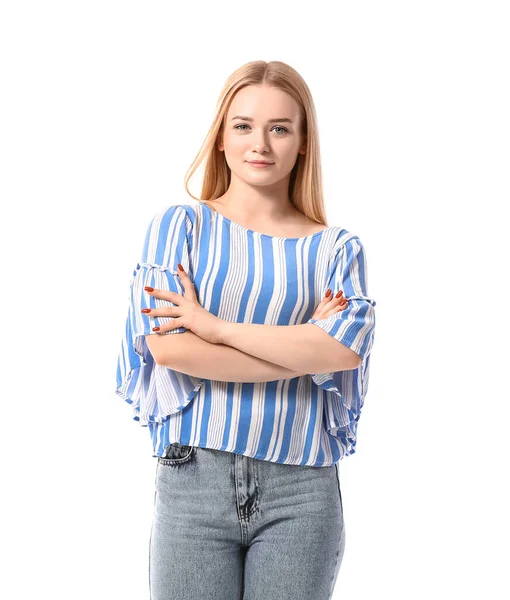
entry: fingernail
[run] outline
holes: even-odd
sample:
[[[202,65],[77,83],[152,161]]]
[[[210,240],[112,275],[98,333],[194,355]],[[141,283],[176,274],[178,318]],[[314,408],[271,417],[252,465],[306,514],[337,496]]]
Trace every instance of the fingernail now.
[[[341,307],[345,306],[347,304],[347,300],[345,298],[340,304]]]
[[[158,327],[155,327],[151,330],[155,331],[159,331],[160,329],[159,325]]]
[[[153,292],[154,290],[155,289],[149,286],[145,286],[144,289],[149,292]]]
[[[181,264],[179,262],[178,264],[178,268],[182,271],[184,271],[184,270]]]
[[[325,296],[328,297],[330,296],[332,292],[331,289],[328,289]]]
[[[143,313],[147,313],[151,312],[151,309],[147,308],[143,308],[145,309],[141,309],[142,314]]]
[[[336,295],[335,297],[338,298],[343,294],[343,291],[339,291]]]

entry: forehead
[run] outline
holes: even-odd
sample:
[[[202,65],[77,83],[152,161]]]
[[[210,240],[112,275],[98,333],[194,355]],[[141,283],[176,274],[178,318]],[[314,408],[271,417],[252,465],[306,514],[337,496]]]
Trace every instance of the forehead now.
[[[241,115],[263,120],[271,118],[282,118],[286,117],[295,121],[299,118],[300,110],[298,103],[286,92],[280,89],[266,85],[262,86],[249,85],[243,88],[236,93],[227,112],[227,118],[230,119],[237,115]]]

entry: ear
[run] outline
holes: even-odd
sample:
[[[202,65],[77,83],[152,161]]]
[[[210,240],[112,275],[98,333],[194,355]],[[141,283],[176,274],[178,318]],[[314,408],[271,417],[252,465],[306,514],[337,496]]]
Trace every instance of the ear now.
[[[219,128],[216,139],[216,145],[219,151],[222,152],[224,151],[224,143],[223,139],[225,130],[224,125],[224,123],[222,123]]]
[[[305,137],[303,141],[299,150],[300,155],[301,154],[305,154],[306,152],[307,139],[305,135]]]

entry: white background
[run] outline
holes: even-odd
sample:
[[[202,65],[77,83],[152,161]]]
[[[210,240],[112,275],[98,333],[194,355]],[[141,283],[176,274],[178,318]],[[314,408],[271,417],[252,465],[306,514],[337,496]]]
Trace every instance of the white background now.
[[[0,596],[14,600],[44,596],[67,600],[148,599],[148,551],[156,465],[148,432],[131,419],[131,407],[114,394],[117,355],[127,312],[128,286],[151,216],[166,205],[190,202],[182,181],[211,124],[218,95],[229,73],[251,60],[282,60],[299,71],[311,89],[318,111],[328,222],[359,234],[367,250],[370,295],[377,300],[377,322],[369,387],[358,431],[358,450],[340,464],[347,545],[333,599],[508,599],[509,474],[508,299],[508,217],[502,217],[509,202],[509,24],[506,2],[452,1],[194,3],[88,1],[3,3],[0,14],[1,86],[0,103],[2,292],[2,529],[3,571]]]

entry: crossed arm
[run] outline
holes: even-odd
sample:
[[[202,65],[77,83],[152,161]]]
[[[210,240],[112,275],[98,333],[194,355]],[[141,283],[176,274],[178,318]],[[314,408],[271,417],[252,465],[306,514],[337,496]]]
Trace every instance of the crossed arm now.
[[[190,331],[173,335],[146,335],[149,350],[159,364],[192,376],[219,381],[240,382],[260,382],[294,378],[306,374],[330,372],[357,368],[361,362],[359,355],[340,343],[323,330],[310,323],[288,326],[279,326],[237,323],[230,323],[225,332],[224,343],[220,344],[209,343]]]

